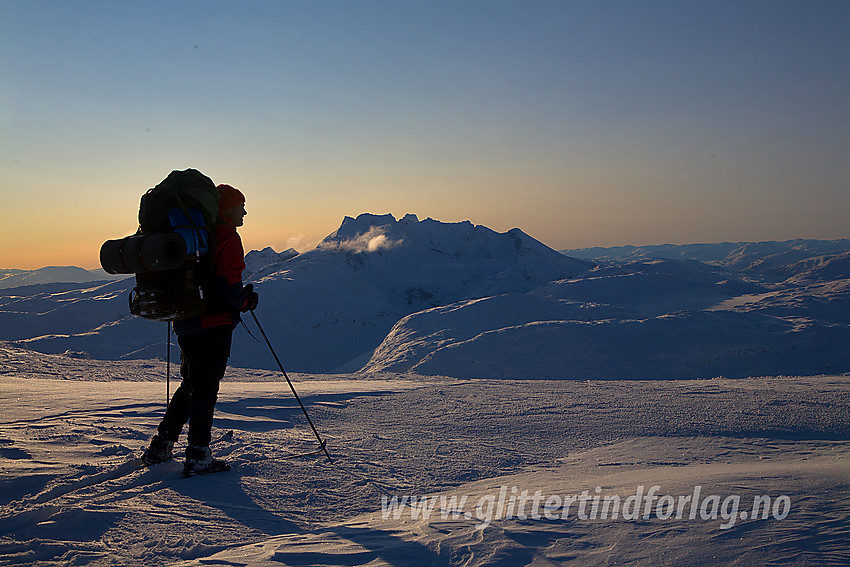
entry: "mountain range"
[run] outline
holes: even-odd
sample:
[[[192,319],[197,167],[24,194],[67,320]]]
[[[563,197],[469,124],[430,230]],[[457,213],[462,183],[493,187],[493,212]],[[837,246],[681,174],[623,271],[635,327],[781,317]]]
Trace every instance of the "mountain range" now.
[[[49,266],[33,270],[11,269],[0,269],[0,289],[5,289],[31,285],[62,282],[69,283],[81,283],[95,281],[122,279],[127,276],[116,276],[108,274],[102,269],[87,270],[83,268],[72,266]]]
[[[686,260],[694,260],[744,273],[780,276],[787,276],[806,270],[810,262],[828,259],[850,251],[850,239],[822,240],[802,239],[783,241],[703,243],[702,244],[601,247],[562,250],[563,254],[596,262],[614,261],[619,262],[660,258]]]
[[[261,298],[256,314],[288,370],[318,373],[349,372],[408,372],[482,378],[697,378],[850,372],[850,356],[844,347],[850,337],[850,240],[720,244],[555,251],[516,228],[502,233],[469,222],[449,223],[407,216],[363,214],[345,218],[338,229],[308,252],[257,250],[246,255],[246,279],[253,282]],[[166,326],[131,317],[127,310],[127,294],[134,284],[132,279],[78,283],[43,283],[0,291],[0,338],[42,352],[110,359],[163,357],[165,350]],[[247,332],[235,332],[232,365],[272,370],[276,366],[266,347]],[[249,317],[246,329],[257,336]]]

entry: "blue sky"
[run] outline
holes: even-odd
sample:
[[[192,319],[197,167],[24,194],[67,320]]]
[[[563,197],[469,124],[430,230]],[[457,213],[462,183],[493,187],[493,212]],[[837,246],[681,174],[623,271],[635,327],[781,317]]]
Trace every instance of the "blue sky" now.
[[[606,245],[846,237],[850,204],[850,1],[724,1],[326,2],[23,2],[0,0],[0,192],[3,204],[0,268],[71,264],[95,267],[100,242],[134,232],[139,196],[173,169],[198,168],[218,182],[240,187],[248,197],[246,226],[241,230],[247,248],[308,248],[337,227],[345,214],[410,212],[444,221],[468,220],[502,231],[517,226],[554,248]]]

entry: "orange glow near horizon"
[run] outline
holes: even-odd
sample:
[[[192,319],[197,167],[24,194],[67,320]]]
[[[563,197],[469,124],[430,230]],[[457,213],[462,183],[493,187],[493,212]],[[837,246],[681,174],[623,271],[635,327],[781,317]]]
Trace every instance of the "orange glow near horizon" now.
[[[846,55],[850,50],[850,3],[761,2],[725,3],[544,2],[531,9],[524,3],[298,3],[279,2],[207,7],[204,27],[187,30],[183,22],[197,20],[196,6],[175,4],[166,20],[157,7],[142,3],[90,6],[49,0],[5,3],[0,21],[0,268],[31,269],[55,264],[97,268],[101,242],[134,233],[140,196],[174,169],[197,168],[217,182],[239,187],[247,197],[248,218],[241,232],[246,248],[309,249],[338,227],[344,216],[391,213],[452,222],[467,220],[501,232],[517,227],[554,249],[647,244],[847,238],[850,191]]]

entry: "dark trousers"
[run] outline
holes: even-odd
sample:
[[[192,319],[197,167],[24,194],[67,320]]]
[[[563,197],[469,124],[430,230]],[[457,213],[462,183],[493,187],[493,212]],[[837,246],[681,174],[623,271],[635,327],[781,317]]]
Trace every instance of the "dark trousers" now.
[[[166,440],[176,441],[186,423],[189,422],[188,443],[193,445],[206,446],[210,444],[213,416],[220,382],[224,375],[231,347],[232,327],[228,325],[206,329],[199,333],[186,336],[178,336],[178,342],[181,352],[181,362],[180,373],[183,379],[181,384],[174,393],[164,417],[158,428],[158,434]]]

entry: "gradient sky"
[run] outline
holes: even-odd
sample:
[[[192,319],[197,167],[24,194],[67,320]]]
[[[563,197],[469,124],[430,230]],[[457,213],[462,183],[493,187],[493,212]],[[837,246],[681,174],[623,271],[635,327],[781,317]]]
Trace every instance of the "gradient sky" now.
[[[428,1],[125,2],[0,0],[0,268],[32,268],[48,265],[97,266],[100,243],[135,231],[139,196],[174,169],[198,168],[218,182],[240,187],[248,198],[246,225],[241,230],[246,248],[307,249],[337,228],[343,217],[365,212],[419,215],[445,221],[469,220],[502,231],[517,227],[556,249],[612,245],[850,237],[850,1],[781,1]]]

